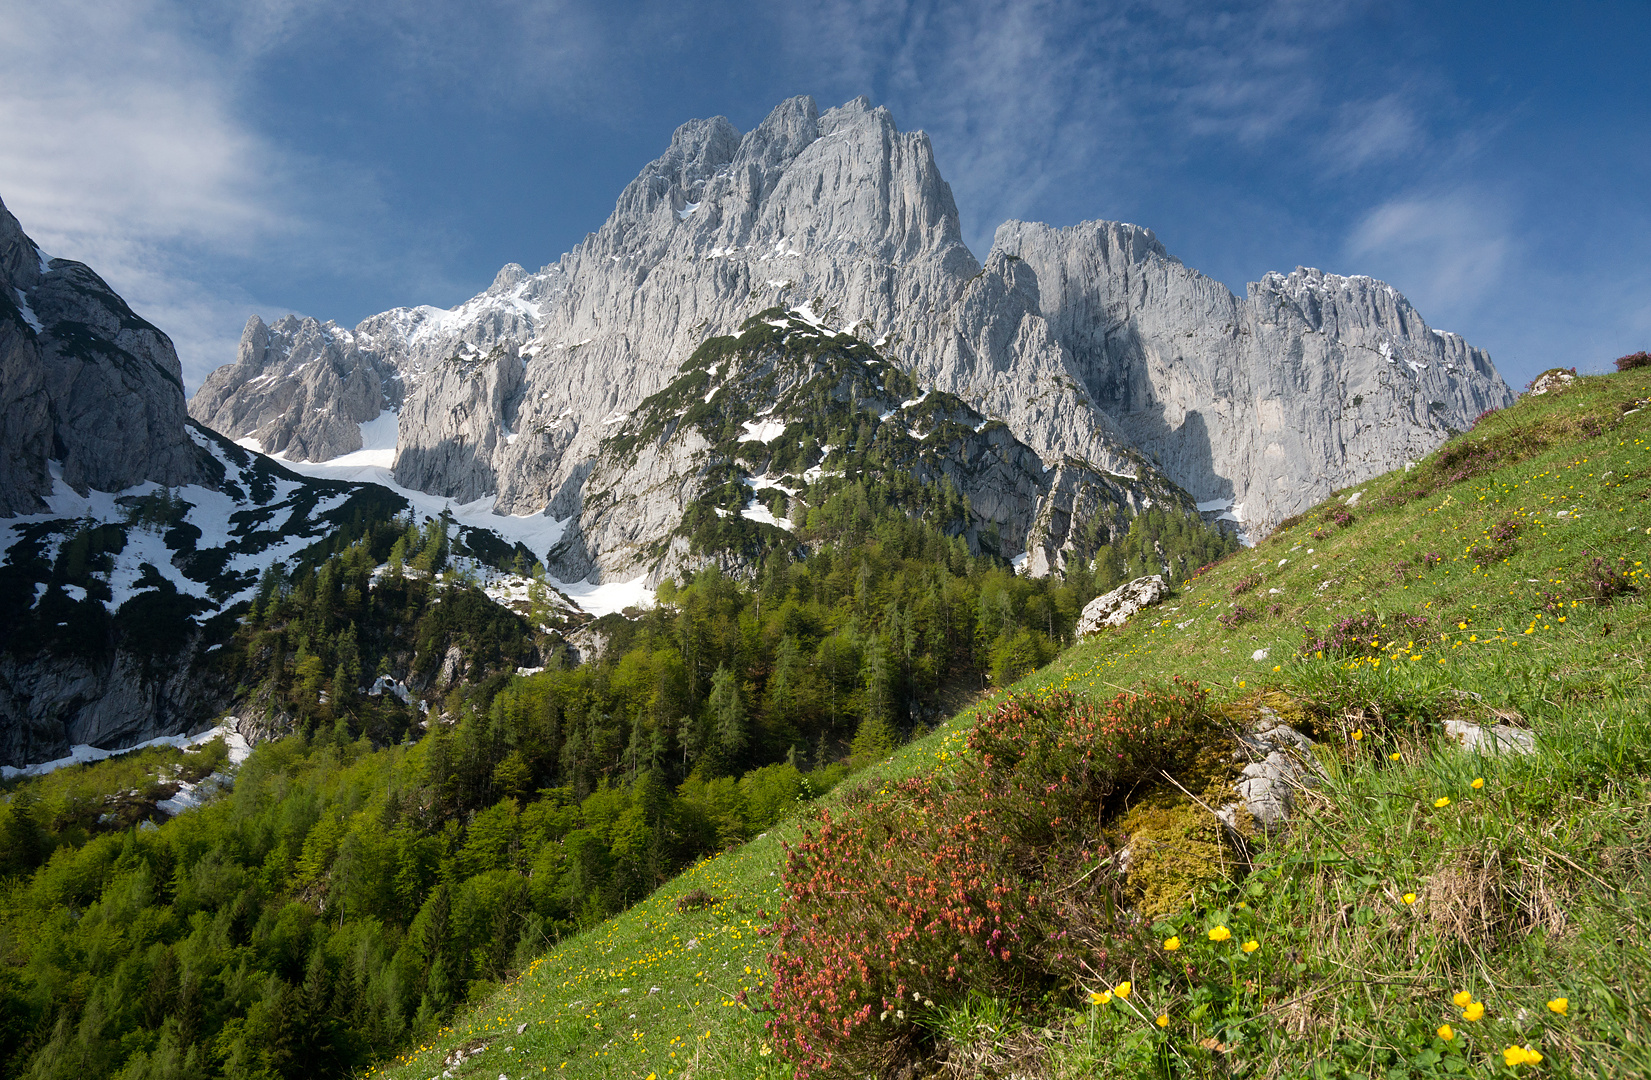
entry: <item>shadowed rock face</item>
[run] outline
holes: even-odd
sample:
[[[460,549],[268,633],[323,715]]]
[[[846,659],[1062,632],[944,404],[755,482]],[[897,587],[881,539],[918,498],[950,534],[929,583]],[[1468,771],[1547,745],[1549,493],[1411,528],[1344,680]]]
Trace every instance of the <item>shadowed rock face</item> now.
[[[215,373],[192,407],[195,416],[237,438],[290,429],[293,453],[317,457],[349,444],[376,378],[382,407],[401,406],[397,480],[454,499],[496,491],[498,512],[577,514],[604,434],[677,376],[679,365],[709,336],[734,333],[751,314],[776,306],[800,309],[871,344],[931,388],[957,395],[1054,466],[1071,458],[1093,472],[1132,475],[1147,461],[1205,505],[1219,505],[1257,532],[1345,486],[1413,458],[1512,396],[1484,352],[1429,328],[1404,298],[1383,283],[1304,270],[1263,278],[1242,297],[1171,258],[1148,229],[1101,221],[1061,229],[1013,221],[1001,226],[983,266],[962,243],[955,203],[923,134],[899,132],[888,112],[860,98],[820,114],[811,98],[792,98],[743,136],[724,118],[690,121],[622,193],[608,221],[555,264],[533,274],[509,265],[488,291],[451,313],[423,307],[386,312],[349,331],[327,329],[340,357],[328,375],[281,352],[294,391],[246,360]],[[516,390],[472,386],[445,361],[456,358],[491,380],[482,359],[510,340],[524,363]]]
[[[114,492],[148,480],[167,485],[207,482],[201,451],[188,439],[180,363],[168,337],[137,315],[90,269],[75,261],[47,258],[23,232],[17,220],[0,203],[0,452],[0,516],[37,512],[52,489],[51,462],[56,462],[63,480],[82,495],[90,488]]]

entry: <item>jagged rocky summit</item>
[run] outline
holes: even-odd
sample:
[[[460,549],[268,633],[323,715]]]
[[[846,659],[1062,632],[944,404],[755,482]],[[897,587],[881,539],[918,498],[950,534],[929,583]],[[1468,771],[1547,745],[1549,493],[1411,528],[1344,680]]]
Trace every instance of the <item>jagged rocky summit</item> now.
[[[1067,228],[1005,222],[983,264],[963,245],[956,207],[924,134],[899,132],[888,112],[860,98],[821,114],[807,97],[790,99],[743,136],[725,118],[689,122],[624,191],[608,221],[555,264],[533,273],[507,265],[487,291],[455,310],[394,309],[348,329],[289,316],[270,327],[250,321],[236,363],[214,373],[189,406],[201,423],[295,460],[325,460],[361,447],[360,427],[397,412],[396,481],[461,503],[493,495],[495,512],[577,519],[555,567],[565,576],[611,577],[664,566],[684,510],[700,496],[721,456],[662,444],[649,449],[647,483],[617,476],[608,442],[655,423],[637,410],[682,377],[683,366],[710,337],[738,335],[755,314],[773,309],[864,344],[914,382],[1000,424],[1051,473],[1015,502],[1014,523],[997,528],[1039,574],[1059,568],[1063,518],[1119,503],[1092,490],[1107,480],[1180,489],[1184,500],[1256,532],[1356,482],[1415,458],[1513,396],[1484,351],[1428,326],[1404,298],[1383,282],[1304,269],[1264,277],[1241,297],[1171,257],[1149,229],[1098,221]]]

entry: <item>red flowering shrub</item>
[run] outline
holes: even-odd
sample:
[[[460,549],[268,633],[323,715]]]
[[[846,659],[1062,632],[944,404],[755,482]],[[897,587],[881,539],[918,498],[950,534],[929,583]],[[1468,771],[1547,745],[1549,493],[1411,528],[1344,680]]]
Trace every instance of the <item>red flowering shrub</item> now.
[[[1095,703],[1062,692],[1045,699],[1013,697],[980,720],[958,765],[929,780],[914,779],[885,789],[836,818],[824,810],[788,857],[770,961],[774,975],[768,1028],[780,1050],[796,1063],[799,1080],[813,1074],[881,1072],[918,1051],[928,1034],[922,1020],[937,1006],[958,1005],[971,990],[1028,1003],[1078,974],[1081,953],[1096,961],[1095,936],[1110,933],[1126,950],[1145,930],[1115,914],[1116,879],[1099,824],[1129,790],[1195,755],[1208,724],[1204,689],[1180,685]],[[1092,945],[1075,949],[1074,932]]]
[[[1651,353],[1642,350],[1638,352],[1619,357],[1615,362],[1615,366],[1618,371],[1624,371],[1651,367]]]

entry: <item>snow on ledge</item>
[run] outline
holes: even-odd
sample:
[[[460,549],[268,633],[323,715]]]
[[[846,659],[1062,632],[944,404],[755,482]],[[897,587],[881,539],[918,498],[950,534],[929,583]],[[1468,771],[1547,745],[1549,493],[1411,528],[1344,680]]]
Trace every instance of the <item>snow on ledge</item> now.
[[[646,574],[627,582],[616,582],[597,584],[586,582],[566,583],[554,578],[546,578],[548,582],[567,596],[583,610],[594,617],[619,612],[631,607],[649,608],[655,605],[655,592],[646,585]]]
[[[104,749],[85,744],[72,745],[68,756],[50,761],[20,767],[0,766],[0,779],[9,780],[21,777],[36,777],[70,766],[91,763],[152,747],[169,746],[185,750],[207,743],[218,737],[223,737],[229,750],[229,761],[232,766],[239,766],[251,752],[251,746],[245,738],[226,724],[220,725],[192,736],[182,735],[160,737],[122,748]]]

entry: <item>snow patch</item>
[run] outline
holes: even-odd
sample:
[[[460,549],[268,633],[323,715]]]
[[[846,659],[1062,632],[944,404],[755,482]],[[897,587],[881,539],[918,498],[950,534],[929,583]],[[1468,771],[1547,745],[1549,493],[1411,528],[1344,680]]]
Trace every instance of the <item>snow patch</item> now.
[[[385,409],[374,419],[360,423],[359,427],[362,443],[362,449],[329,460],[327,464],[345,467],[356,466],[379,466],[387,469],[393,467],[397,450],[398,428],[399,417],[395,411]],[[284,462],[290,467],[292,463]]]
[[[753,478],[747,477],[742,482],[754,490],[777,489],[790,496],[795,496],[796,490],[781,483],[776,479],[766,476]]]
[[[556,519],[543,513],[517,516],[495,513],[496,494],[483,496],[469,503],[455,504],[450,500],[398,485],[387,466],[367,464],[344,464],[340,458],[326,463],[281,461],[285,467],[303,475],[360,484],[371,483],[385,487],[408,500],[416,518],[439,518],[444,510],[448,511],[456,524],[491,530],[508,543],[522,543],[537,556],[543,557],[562,537],[572,518]],[[299,543],[300,547],[313,542],[312,538]]]
[[[743,424],[744,441],[755,441],[767,444],[781,436],[785,430],[786,424],[779,420],[765,420],[756,422],[748,421]]]
[[[753,497],[741,511],[741,517],[747,520],[769,525],[789,531],[793,530],[793,525],[788,519],[776,517],[768,507],[759,502]],[[767,486],[779,488],[778,484],[771,484]]]
[[[21,313],[25,321],[36,334],[43,333],[43,326],[36,316],[21,290],[14,287],[13,291],[17,298]]]
[[[680,220],[685,220],[701,207],[701,203],[687,203],[684,208],[676,212]]]
[[[36,777],[70,766],[95,762],[149,748],[167,746],[187,750],[221,737],[225,740],[231,765],[238,766],[245,761],[251,751],[251,744],[226,722],[195,735],[179,735],[158,737],[123,748],[104,749],[86,744],[73,745],[67,756],[46,762],[27,765],[22,767],[0,766],[0,778],[7,781],[21,777]]]
[[[565,583],[555,578],[547,578],[548,582],[567,596],[584,611],[594,616],[620,612],[631,607],[652,607],[655,601],[654,591],[647,586],[645,574],[631,581],[596,584],[585,582]]]
[[[1234,501],[1232,497],[1217,499],[1197,502],[1196,507],[1199,512],[1226,511],[1232,508]]]

